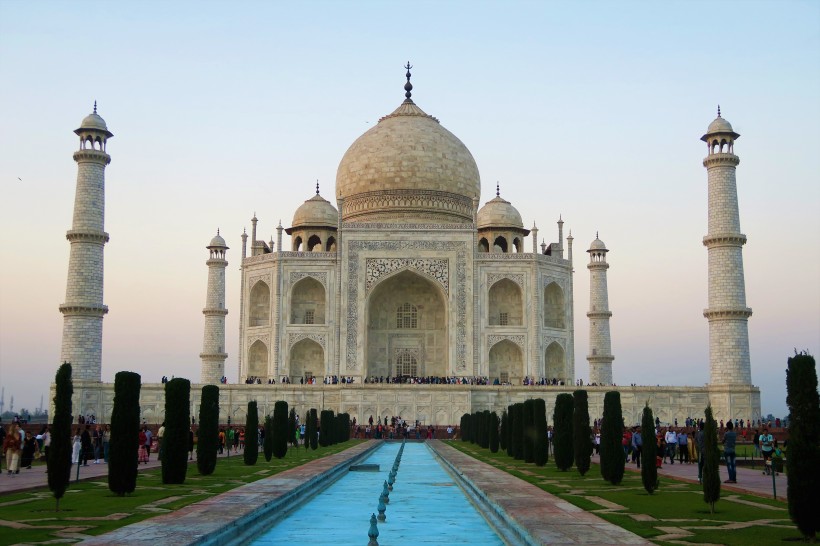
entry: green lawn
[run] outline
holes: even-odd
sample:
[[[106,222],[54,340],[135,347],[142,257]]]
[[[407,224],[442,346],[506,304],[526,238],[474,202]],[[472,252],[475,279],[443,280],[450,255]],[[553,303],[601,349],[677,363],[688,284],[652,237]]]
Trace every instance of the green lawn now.
[[[626,471],[622,485],[614,486],[601,479],[598,465],[594,464],[584,478],[574,469],[567,472],[559,472],[551,459],[544,468],[515,460],[501,452],[494,454],[473,444],[454,440],[450,445],[474,457],[507,472],[586,510],[595,512],[604,519],[660,544],[702,543],[746,546],[750,544],[777,544],[783,541],[799,540],[802,536],[789,519],[786,502],[724,491],[714,514],[710,514],[709,506],[703,501],[703,494],[699,485],[662,478],[659,490],[650,496],[643,488],[639,474]],[[613,508],[607,503],[614,503],[623,508]]]
[[[328,455],[336,453],[360,443],[361,439],[315,450],[289,449],[286,456],[279,460],[273,457],[269,464],[261,453],[255,466],[244,466],[242,454],[219,459],[214,474],[200,477],[195,464],[189,465],[186,481],[181,485],[164,485],[161,481],[161,472],[159,468],[139,472],[135,492],[122,498],[109,492],[106,479],[72,483],[60,503],[60,511],[55,513],[55,500],[47,488],[33,491],[3,495],[0,499],[0,546],[25,543],[34,544],[48,541],[77,542],[85,535],[97,535],[174,510]]]

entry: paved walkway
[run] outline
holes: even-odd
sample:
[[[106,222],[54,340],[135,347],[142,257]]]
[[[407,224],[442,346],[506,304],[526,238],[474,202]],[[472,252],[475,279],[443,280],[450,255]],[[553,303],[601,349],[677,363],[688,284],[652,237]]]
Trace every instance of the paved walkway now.
[[[722,491],[729,491],[739,493],[747,493],[769,498],[773,498],[773,480],[771,475],[763,475],[761,461],[754,468],[737,466],[737,484],[720,483]],[[659,476],[672,478],[693,483],[698,483],[698,469],[697,464],[680,463],[676,461],[675,464],[664,463],[658,471]],[[776,498],[780,500],[786,500],[787,486],[787,479],[785,473],[778,473],[774,480],[777,494]],[[728,474],[725,466],[720,466],[721,483],[728,479]],[[641,472],[636,465],[628,462],[626,466],[627,471]],[[593,454],[592,461],[598,463],[600,458]]]

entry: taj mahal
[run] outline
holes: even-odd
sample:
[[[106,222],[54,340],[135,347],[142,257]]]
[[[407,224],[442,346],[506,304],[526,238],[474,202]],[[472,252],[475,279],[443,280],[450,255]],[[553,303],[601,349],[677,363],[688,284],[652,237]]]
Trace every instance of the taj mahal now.
[[[719,113],[703,135],[708,194],[708,232],[701,240],[708,254],[709,383],[705,386],[612,386],[614,357],[611,347],[607,277],[609,248],[598,237],[580,251],[556,210],[553,229],[526,228],[520,214],[495,185],[495,198],[480,204],[481,182],[476,162],[464,143],[415,103],[408,63],[402,103],[352,143],[338,164],[334,201],[319,188],[294,212],[289,226],[276,225],[276,241],[259,240],[255,212],[249,233],[241,234],[240,276],[241,294],[239,313],[238,384],[225,384],[225,290],[229,248],[219,231],[206,247],[207,285],[201,376],[191,390],[192,411],[197,414],[202,384],[219,385],[221,421],[244,422],[248,401],[256,400],[261,414],[271,413],[275,402],[282,399],[302,413],[311,407],[349,413],[359,421],[395,416],[435,425],[457,424],[464,413],[487,409],[501,413],[508,405],[536,397],[545,399],[550,416],[558,394],[576,390],[573,295],[575,268],[583,264],[589,271],[590,308],[584,311],[590,326],[589,383],[590,416],[601,416],[605,392],[619,390],[626,423],[636,423],[646,402],[664,423],[700,415],[710,402],[718,419],[760,419],[760,390],[752,385],[747,322],[752,313],[746,304],[742,250],[747,238],[740,232],[734,145],[739,136]],[[103,319],[108,310],[103,301],[103,252],[109,236],[104,229],[104,174],[109,161],[108,142],[113,136],[95,107],[76,131],[80,145],[74,156],[78,170],[73,222],[67,236],[71,246],[65,302],[59,308],[64,318],[61,360],[73,364],[75,414],[95,414],[108,422],[113,408],[113,385],[101,381]],[[151,423],[164,420],[164,384],[143,382],[140,402],[143,418]]]

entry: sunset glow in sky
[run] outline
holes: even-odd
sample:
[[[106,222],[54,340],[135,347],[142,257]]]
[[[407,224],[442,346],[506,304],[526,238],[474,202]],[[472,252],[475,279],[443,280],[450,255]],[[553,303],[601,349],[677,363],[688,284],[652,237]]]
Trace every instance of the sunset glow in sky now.
[[[818,355],[820,332],[820,4],[810,1],[634,3],[470,2],[29,2],[4,0],[0,2],[0,237],[0,378],[6,410],[44,406],[59,362],[69,245],[64,234],[70,229],[77,168],[71,154],[79,147],[74,131],[96,102],[114,136],[107,145],[112,161],[106,172],[105,304],[111,309],[104,320],[103,379],[110,382],[118,370],[138,371],[146,382],[158,382],[163,375],[199,380],[209,243],[218,228],[227,242],[227,377],[237,380],[241,235],[256,212],[262,239],[274,238],[278,222],[287,228],[298,205],[313,195],[317,178],[324,198],[334,200],[336,167],[350,143],[403,101],[404,62],[413,64],[413,100],[463,141],[475,157],[482,179],[481,204],[494,197],[496,186],[548,243],[556,240],[559,214],[575,238],[575,363],[577,377],[587,379],[589,273],[586,250],[598,231],[607,248],[614,379],[617,384],[703,385],[708,382],[707,252],[701,241],[707,229],[706,145],[699,140],[718,109],[741,136],[735,145],[741,228],[748,238],[744,251],[753,383],[761,388],[763,414],[785,415],[785,366],[796,347]]]

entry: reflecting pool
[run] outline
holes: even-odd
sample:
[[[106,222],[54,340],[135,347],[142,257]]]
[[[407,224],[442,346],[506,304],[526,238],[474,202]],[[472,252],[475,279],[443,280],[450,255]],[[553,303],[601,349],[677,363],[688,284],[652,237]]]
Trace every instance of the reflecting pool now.
[[[500,545],[504,543],[440,464],[425,443],[406,443],[386,510],[386,522],[378,522],[379,546],[427,544],[470,544],[475,546]],[[281,545],[367,545],[371,514],[376,514],[380,495],[401,445],[401,443],[384,443],[363,463],[379,465],[379,472],[352,471],[318,494],[272,528],[257,536],[253,544],[266,546]]]

